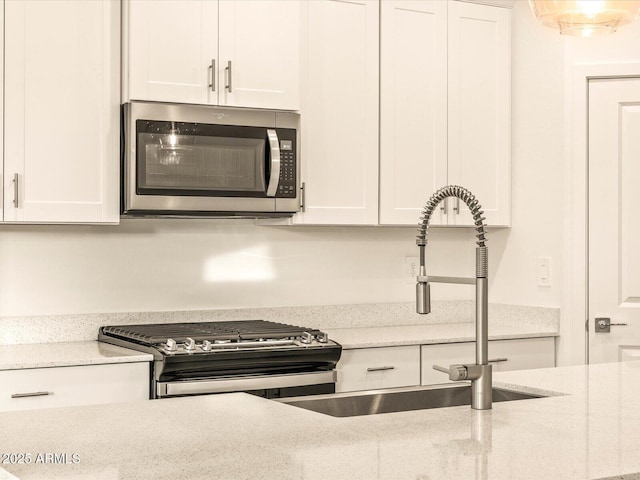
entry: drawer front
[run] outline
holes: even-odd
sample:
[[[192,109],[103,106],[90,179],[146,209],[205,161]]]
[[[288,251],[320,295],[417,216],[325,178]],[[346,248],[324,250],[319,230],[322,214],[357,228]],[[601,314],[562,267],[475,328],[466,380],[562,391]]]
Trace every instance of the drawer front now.
[[[150,369],[150,362],[44,368],[0,371],[0,411],[25,410],[44,408],[121,402],[149,399]]]
[[[420,385],[420,346],[416,346],[390,347],[344,350],[340,361],[337,367],[338,380],[336,386],[336,392],[343,392]]]
[[[488,351],[489,360],[493,367],[493,371],[501,371],[555,367],[555,339],[551,337],[537,338],[506,340],[495,340],[489,342]],[[434,364],[446,367],[455,364],[475,363],[475,342],[470,342],[459,343],[428,345],[422,346],[422,364],[421,381],[422,385],[430,385],[450,382],[446,374],[433,370]]]
[[[502,340],[489,342],[489,359],[498,359],[503,360],[494,364],[494,371],[503,371],[555,367],[555,339],[552,337],[536,338],[510,340]]]

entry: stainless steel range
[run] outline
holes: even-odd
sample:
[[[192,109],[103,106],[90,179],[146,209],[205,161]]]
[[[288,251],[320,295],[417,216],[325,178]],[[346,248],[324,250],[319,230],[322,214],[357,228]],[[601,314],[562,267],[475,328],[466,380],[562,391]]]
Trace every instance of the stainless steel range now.
[[[99,328],[99,341],[149,353],[155,357],[152,365],[150,398],[243,391],[269,398],[281,398],[293,396],[328,393],[334,393],[336,377],[335,366],[341,355],[341,346],[328,338],[326,333],[313,329],[261,320],[107,326]]]

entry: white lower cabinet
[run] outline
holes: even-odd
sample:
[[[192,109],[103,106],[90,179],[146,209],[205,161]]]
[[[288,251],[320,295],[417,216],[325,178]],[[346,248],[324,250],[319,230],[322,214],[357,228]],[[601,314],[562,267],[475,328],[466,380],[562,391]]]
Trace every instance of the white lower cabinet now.
[[[543,338],[536,338],[490,341],[488,349],[489,362],[493,365],[493,371],[502,371],[555,367],[555,340],[552,336]],[[454,343],[427,345],[422,345],[421,360],[422,365],[421,372],[421,385],[428,385],[445,383],[449,382],[447,375],[433,369],[433,365],[439,365],[447,368],[453,364],[475,363],[475,342],[466,342],[464,343]]]
[[[145,362],[61,367],[10,370],[0,371],[0,412],[9,411],[109,403],[114,403],[149,399],[149,388],[150,362]]]
[[[344,350],[340,361],[337,366],[337,377],[336,392],[343,392],[374,389],[413,386],[420,385],[420,345],[411,346],[367,348],[361,349]]]

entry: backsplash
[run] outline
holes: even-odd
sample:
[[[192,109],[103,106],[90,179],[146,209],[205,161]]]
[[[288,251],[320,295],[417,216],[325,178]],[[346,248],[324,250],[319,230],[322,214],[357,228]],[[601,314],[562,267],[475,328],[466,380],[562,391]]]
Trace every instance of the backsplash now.
[[[100,314],[15,317],[0,318],[0,345],[97,340],[98,328],[104,325],[118,325],[146,323],[193,322],[225,320],[243,320],[260,319],[325,329],[454,323],[466,323],[474,321],[474,304],[470,301],[433,301],[431,315],[417,315],[414,302],[373,304],[331,305],[291,307],[155,312],[109,313]],[[489,326],[497,324],[528,323],[539,327],[544,330],[558,329],[560,314],[559,308],[552,308],[489,304]]]

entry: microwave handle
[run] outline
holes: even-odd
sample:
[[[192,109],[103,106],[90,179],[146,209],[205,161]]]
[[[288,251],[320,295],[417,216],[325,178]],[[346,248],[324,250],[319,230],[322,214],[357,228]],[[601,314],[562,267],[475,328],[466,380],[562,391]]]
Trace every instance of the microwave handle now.
[[[280,172],[280,154],[279,141],[276,130],[271,129],[266,129],[270,147],[271,167],[270,171],[271,171],[267,189],[267,197],[274,197],[276,193],[279,182]]]

